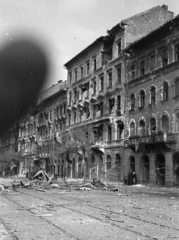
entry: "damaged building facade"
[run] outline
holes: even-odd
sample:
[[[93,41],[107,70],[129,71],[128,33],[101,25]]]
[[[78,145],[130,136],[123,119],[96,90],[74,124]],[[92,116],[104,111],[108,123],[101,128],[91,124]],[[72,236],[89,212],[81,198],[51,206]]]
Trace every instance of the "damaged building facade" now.
[[[104,178],[108,180],[117,181],[123,180],[124,166],[124,143],[125,137],[124,130],[126,127],[126,122],[125,118],[126,114],[125,101],[126,98],[125,83],[126,78],[125,55],[123,50],[129,45],[162,25],[169,20],[173,18],[173,13],[169,11],[166,5],[158,6],[153,8],[122,21],[107,32],[107,35],[99,38],[69,61],[64,66],[68,69],[67,84],[67,129],[75,129],[85,125],[92,126],[95,138],[95,143],[92,147],[93,153],[88,160],[88,170],[90,178],[94,178],[99,179]],[[75,167],[76,174],[78,177],[78,170],[81,169],[81,158],[79,153],[72,153],[70,157],[72,162]]]
[[[125,165],[126,173],[130,169],[136,172],[138,182],[143,183],[148,183],[156,185],[163,185],[170,186],[179,184],[179,15],[159,28],[140,40],[130,45],[125,51],[128,56],[126,63],[127,72],[126,87],[126,91],[128,103],[128,122],[129,138],[125,145]]]
[[[66,82],[59,81],[58,83],[40,93],[37,100],[35,105],[21,118],[19,125],[19,133],[18,142],[19,150],[24,157],[24,162],[21,168],[19,173],[22,174],[24,170],[29,173],[29,177],[32,177],[35,173],[41,169],[45,169],[47,172],[54,171],[58,175],[63,175],[63,166],[61,160],[57,158],[57,145],[60,144],[60,133],[65,132],[66,120]]]

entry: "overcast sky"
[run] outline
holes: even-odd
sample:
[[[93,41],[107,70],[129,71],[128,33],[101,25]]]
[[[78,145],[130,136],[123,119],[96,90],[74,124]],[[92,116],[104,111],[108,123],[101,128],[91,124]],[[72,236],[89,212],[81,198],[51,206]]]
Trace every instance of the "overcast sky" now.
[[[179,14],[179,0],[0,0],[0,39],[7,39],[13,41],[13,31],[19,29],[26,34],[32,34],[36,40],[40,40],[47,41],[48,43],[46,51],[47,51],[51,64],[51,72],[49,73],[47,86],[49,87],[53,84],[57,83],[60,79],[65,80],[67,77],[67,72],[64,68],[63,65],[96,39],[98,37],[106,34],[106,30],[111,28],[122,20],[128,17],[136,14],[158,5],[166,4],[169,8],[169,10],[174,12],[175,16]]]

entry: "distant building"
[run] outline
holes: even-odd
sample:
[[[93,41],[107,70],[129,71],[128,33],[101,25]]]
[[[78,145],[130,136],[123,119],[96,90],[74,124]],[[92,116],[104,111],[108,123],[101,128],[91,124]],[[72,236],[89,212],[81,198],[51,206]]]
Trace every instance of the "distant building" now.
[[[58,83],[40,93],[38,97],[35,105],[24,115],[20,121],[19,126],[19,136],[18,140],[19,144],[19,149],[24,157],[24,163],[21,169],[22,173],[24,170],[28,173],[31,178],[36,172],[42,168],[48,171],[57,171],[58,175],[60,172],[60,159],[56,159],[55,157],[54,147],[57,141],[60,141],[60,133],[65,130],[66,112],[66,82],[60,81]]]

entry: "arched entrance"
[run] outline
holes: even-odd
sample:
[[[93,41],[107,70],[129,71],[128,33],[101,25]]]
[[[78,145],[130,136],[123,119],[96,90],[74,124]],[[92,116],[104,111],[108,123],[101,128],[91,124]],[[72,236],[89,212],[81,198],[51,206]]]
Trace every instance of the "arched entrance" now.
[[[121,169],[121,158],[119,154],[116,154],[115,163],[115,181],[119,181],[120,179],[120,175],[121,171],[120,167]]]
[[[102,172],[103,162],[103,158],[100,154],[99,158],[98,167],[98,179],[101,179],[102,177]]]
[[[159,185],[165,185],[165,158],[163,154],[158,154],[156,157],[156,184]]]
[[[143,157],[142,155],[141,162],[141,167],[142,169],[141,168],[142,172],[142,182],[149,182],[149,160],[148,156],[144,155]]]
[[[72,178],[75,178],[76,174],[75,169],[76,164],[75,159],[74,157],[72,160]]]
[[[135,160],[134,156],[131,156],[130,159],[130,171],[131,169],[134,173],[135,171]]]
[[[78,178],[82,178],[82,159],[80,156],[78,159]]]
[[[173,181],[174,185],[179,185],[179,152],[175,152],[177,153],[174,153],[173,158]]]
[[[106,167],[106,177],[107,181],[111,181],[113,176],[113,174],[111,174],[111,169],[112,165],[111,160],[111,156],[109,155],[107,156]]]
[[[94,168],[96,168],[95,163],[95,158],[93,155],[91,158],[91,163],[90,176],[91,179],[95,179],[96,178],[96,174],[94,173],[96,173],[96,169]]]

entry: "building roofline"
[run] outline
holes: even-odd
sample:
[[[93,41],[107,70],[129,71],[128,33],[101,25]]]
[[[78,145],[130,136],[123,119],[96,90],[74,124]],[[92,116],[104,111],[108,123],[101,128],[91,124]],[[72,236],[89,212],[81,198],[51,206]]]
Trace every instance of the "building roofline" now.
[[[67,68],[72,62],[73,61],[77,59],[81,56],[86,52],[90,50],[90,49],[94,47],[105,40],[107,36],[101,36],[94,41],[94,42],[89,45],[75,56],[66,63],[64,64],[64,68],[65,67]]]
[[[179,15],[176,16],[176,17],[170,20],[163,25],[152,31],[148,34],[145,36],[144,36],[132,43],[122,51],[125,52],[130,52],[130,50],[134,47],[135,47],[139,44],[147,39],[153,35],[160,37],[159,33],[158,35],[157,33],[170,26],[172,23],[177,21],[178,19],[179,21]]]
[[[140,13],[134,15],[125,19],[121,20],[121,22],[117,24],[109,30],[108,29],[108,33],[112,33],[116,31],[116,30],[120,28],[124,28],[126,27],[124,26],[129,24],[126,22],[130,21],[130,20],[142,15],[147,13],[151,11],[152,10],[159,8],[163,8],[167,10],[168,10],[168,6],[166,5],[158,6],[160,5],[156,6]],[[167,11],[170,12],[172,11]]]

